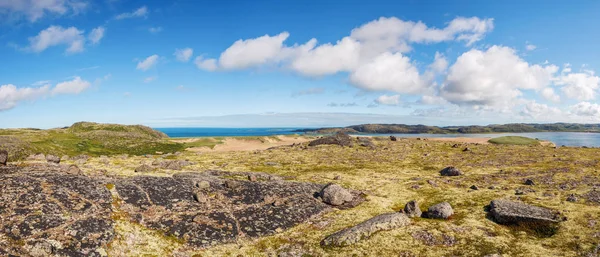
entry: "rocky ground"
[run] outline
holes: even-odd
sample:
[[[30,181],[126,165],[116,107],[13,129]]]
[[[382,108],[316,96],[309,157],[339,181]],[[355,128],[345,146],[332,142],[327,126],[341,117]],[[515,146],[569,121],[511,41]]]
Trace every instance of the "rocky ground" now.
[[[392,141],[388,138],[359,139],[336,135],[312,142],[253,151],[159,154],[140,156],[117,155],[100,157],[35,155],[23,161],[3,161],[5,154],[0,150],[0,256],[375,256],[600,256],[600,149],[589,148],[466,144],[401,138]]]

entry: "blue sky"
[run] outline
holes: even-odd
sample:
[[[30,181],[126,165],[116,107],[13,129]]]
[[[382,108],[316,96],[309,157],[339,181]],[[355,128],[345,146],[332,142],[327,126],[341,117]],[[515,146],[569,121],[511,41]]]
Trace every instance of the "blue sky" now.
[[[0,127],[60,127],[81,120],[157,126],[250,127],[273,126],[333,126],[375,122],[439,125],[456,125],[519,122],[600,122],[600,106],[597,101],[600,85],[600,33],[600,1],[343,1],[222,1],[49,0],[44,2],[0,0],[0,56],[4,63],[0,68]]]

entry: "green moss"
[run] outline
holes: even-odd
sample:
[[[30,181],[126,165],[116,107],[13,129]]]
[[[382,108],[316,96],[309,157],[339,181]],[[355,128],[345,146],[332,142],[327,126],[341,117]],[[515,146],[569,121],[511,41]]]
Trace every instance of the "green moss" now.
[[[504,137],[499,137],[491,139],[487,142],[493,143],[491,144],[510,145],[540,145],[540,143],[538,140],[525,137],[517,136],[502,136]]]

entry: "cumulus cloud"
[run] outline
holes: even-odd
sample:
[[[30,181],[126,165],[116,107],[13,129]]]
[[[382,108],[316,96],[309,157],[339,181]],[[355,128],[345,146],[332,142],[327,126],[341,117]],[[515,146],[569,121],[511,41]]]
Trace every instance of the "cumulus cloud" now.
[[[375,99],[375,101],[376,103],[382,105],[390,105],[395,106],[400,104],[400,95],[389,95],[391,96],[386,95],[382,95]]]
[[[545,99],[553,102],[556,103],[560,102],[560,96],[557,94],[555,92],[553,88],[548,87],[541,90],[541,94]]]
[[[29,49],[34,52],[41,52],[52,46],[63,45],[67,46],[66,53],[75,53],[80,52],[84,50],[84,43],[85,39],[83,35],[84,31],[80,30],[75,27],[64,28],[60,26],[51,26],[46,29],[41,31],[38,35],[29,38],[30,44]]]
[[[537,47],[536,45],[530,44],[526,44],[526,50],[528,51],[532,51],[536,49]]]
[[[92,44],[98,44],[103,37],[104,37],[105,29],[105,28],[101,26],[94,29],[89,33],[88,38]]]
[[[91,83],[87,81],[83,80],[79,77],[76,77],[72,80],[59,83],[52,89],[52,93],[53,95],[60,94],[78,94],[89,88],[91,85]]]
[[[188,62],[192,56],[193,54],[193,49],[191,48],[184,48],[182,49],[176,49],[174,53],[174,55],[178,61],[184,62]]]
[[[42,18],[47,15],[61,16],[70,13],[77,14],[85,10],[88,5],[86,1],[66,0],[46,0],[42,1],[38,0],[0,0],[0,18],[4,14],[11,19],[18,19],[24,16],[29,22],[34,22]]]
[[[584,102],[580,102],[570,107],[571,112],[576,115],[581,116],[591,116],[596,118],[600,117],[600,105],[596,104],[597,103]]]
[[[122,13],[116,16],[115,19],[119,20],[131,18],[136,18],[143,17],[143,18],[147,17],[148,13],[148,10],[146,6],[143,6],[131,12]]]
[[[493,46],[485,51],[474,49],[462,54],[450,68],[444,84],[441,89],[441,96],[453,103],[485,106],[504,105],[523,94],[520,90],[529,89],[540,89],[548,85],[559,68],[554,65],[531,65],[520,58],[512,48],[500,46]]]
[[[421,79],[417,68],[411,63],[409,58],[399,53],[391,53],[387,52],[380,55],[370,62],[360,66],[350,75],[350,82],[354,85],[365,90],[380,91],[387,90],[402,93],[418,93],[423,89],[424,83]]]
[[[324,93],[325,89],[324,88],[316,87],[315,88],[311,88],[304,90],[299,91],[292,93],[292,97],[296,97],[306,95],[311,95],[320,94]]]
[[[47,80],[42,83],[35,83],[41,86],[27,87],[18,87],[12,84],[2,85],[0,87],[0,111],[3,111],[14,108],[19,102],[26,101],[33,101],[42,98],[62,94],[78,94],[89,88],[91,84],[87,81],[83,80],[79,77],[76,77],[72,80],[59,83],[53,88]]]
[[[218,69],[217,60],[215,59],[206,59],[202,56],[198,56],[194,61],[198,69],[209,71],[214,71]]]
[[[219,59],[219,64],[225,69],[242,69],[264,64],[268,63],[268,62],[277,60],[283,48],[283,42],[289,37],[289,33],[283,32],[274,36],[265,35],[254,39],[239,40],[234,43],[222,53]]]
[[[141,61],[137,63],[136,69],[140,70],[145,71],[155,66],[158,61],[159,56],[155,54],[154,54]]]
[[[291,61],[290,68],[304,75],[311,76],[320,76],[334,74],[341,71],[351,71],[358,66],[360,58],[360,43],[357,41],[349,37],[345,37],[334,45],[329,43],[321,45],[315,48],[316,40],[312,40],[298,49],[297,57]]]
[[[522,112],[521,110],[521,115],[533,118],[539,120],[551,120],[563,114],[561,110],[555,107],[551,107],[545,104],[541,104],[534,101],[530,101],[524,105]]]
[[[574,99],[582,101],[586,101],[595,99],[597,94],[597,90],[600,89],[600,77],[595,76],[594,72],[590,70],[578,73],[570,73],[562,72],[560,76],[557,79],[556,84],[562,86],[561,91],[569,98]]]

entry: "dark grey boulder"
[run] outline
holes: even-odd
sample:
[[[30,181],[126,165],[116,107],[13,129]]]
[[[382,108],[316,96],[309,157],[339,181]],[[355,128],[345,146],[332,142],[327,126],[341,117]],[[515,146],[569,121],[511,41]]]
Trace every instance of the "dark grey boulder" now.
[[[5,150],[0,150],[0,165],[6,165],[6,164],[8,160],[8,152]]]
[[[440,173],[443,176],[456,176],[463,175],[463,172],[459,170],[459,169],[452,166],[450,166],[441,170]]]
[[[530,179],[526,179],[524,183],[525,185],[529,185],[531,186],[535,185],[535,182],[534,181]]]
[[[336,206],[342,205],[347,202],[352,202],[353,198],[352,194],[347,190],[340,186],[336,184],[330,184],[321,189],[320,195],[323,201],[324,202],[331,205]]]
[[[334,135],[321,138],[315,140],[310,142],[308,146],[327,145],[351,146],[353,145],[352,140],[352,138],[345,133],[341,132],[339,132]]]
[[[409,217],[419,217],[422,215],[422,211],[420,209],[418,202],[415,200],[411,200],[405,205],[404,209],[404,213]]]
[[[448,202],[444,202],[437,204],[430,207],[427,211],[426,216],[427,218],[440,219],[447,219],[454,214],[454,212],[451,206]]]
[[[381,231],[395,229],[409,225],[411,221],[409,217],[403,213],[393,212],[395,213],[388,213],[379,215],[374,217],[355,226],[344,229],[328,236],[320,242],[323,247],[339,247],[351,245],[369,237],[375,233]]]
[[[397,138],[394,136],[390,136],[390,140],[393,141],[397,141]]]
[[[536,226],[553,225],[563,221],[558,211],[547,208],[529,205],[521,202],[506,200],[493,200],[490,204],[489,212],[494,221],[500,224],[513,225],[519,225],[536,224]]]

